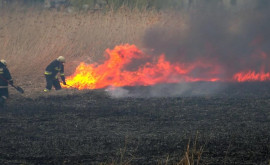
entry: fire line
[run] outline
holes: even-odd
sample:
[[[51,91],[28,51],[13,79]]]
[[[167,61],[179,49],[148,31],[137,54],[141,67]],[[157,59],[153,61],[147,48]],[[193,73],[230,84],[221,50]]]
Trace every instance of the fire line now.
[[[209,81],[213,82],[218,81],[222,81],[224,80],[220,77],[222,68],[219,64],[212,64],[206,61],[200,61],[189,63],[181,63],[177,62],[173,63],[169,62],[164,54],[157,57],[152,57],[139,50],[135,45],[124,44],[116,46],[114,49],[108,49],[104,52],[107,58],[102,64],[92,63],[94,64],[88,64],[81,62],[72,75],[67,77],[66,81],[70,86],[64,86],[64,88],[69,88],[71,86],[80,89],[93,89],[104,88],[110,86],[114,87],[131,86],[149,86],[162,83],[175,83],[186,82]],[[247,72],[239,72],[233,75],[232,80],[237,82],[252,81],[261,81],[270,80],[270,73],[260,72],[262,73],[257,73],[254,71],[249,71]],[[138,65],[132,70],[126,69],[136,60],[143,60],[147,61]],[[198,70],[202,72],[195,74]],[[150,58],[151,57],[150,61],[145,60]]]

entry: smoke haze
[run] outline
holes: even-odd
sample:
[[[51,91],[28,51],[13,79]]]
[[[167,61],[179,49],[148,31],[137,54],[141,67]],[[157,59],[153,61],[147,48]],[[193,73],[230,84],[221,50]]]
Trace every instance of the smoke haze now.
[[[215,94],[220,92],[225,89],[227,85],[226,84],[209,82],[188,83],[182,82],[184,83],[174,84],[160,84],[152,86],[123,87],[110,87],[106,89],[106,92],[111,96],[115,98],[132,97],[140,98],[151,97],[179,97],[200,96],[210,96],[215,95]]]
[[[177,62],[182,63],[190,63],[200,61],[210,63],[214,63],[221,66],[220,78],[224,80],[229,80],[236,72],[253,70],[259,72],[263,70],[266,72],[270,71],[269,63],[270,47],[270,11],[268,6],[262,10],[240,10],[233,12],[224,8],[210,5],[200,7],[195,9],[182,12],[169,13],[160,19],[165,19],[162,24],[157,24],[147,29],[143,39],[144,47],[149,50],[148,54],[154,54],[158,56],[161,54],[166,54],[166,59],[173,63]],[[114,97],[164,97],[191,96],[212,95],[226,90],[227,85],[222,83],[200,82],[198,83],[161,84],[145,88],[138,87],[132,90],[121,88],[107,91]],[[212,68],[198,68],[193,71],[194,76],[198,75],[202,75],[209,72]]]
[[[240,71],[251,70],[259,71],[263,68],[267,73],[270,69],[268,63],[269,61],[270,45],[270,22],[270,10],[241,10],[237,12],[233,12],[220,7],[214,7],[210,5],[182,12],[172,14],[168,17],[161,19],[167,19],[165,24],[158,24],[148,29],[145,34],[143,41],[146,48],[153,50],[153,54],[159,55],[163,53],[166,54],[167,60],[174,62],[194,62],[200,60],[218,64],[222,67],[223,74],[223,78],[230,78],[235,73]]]

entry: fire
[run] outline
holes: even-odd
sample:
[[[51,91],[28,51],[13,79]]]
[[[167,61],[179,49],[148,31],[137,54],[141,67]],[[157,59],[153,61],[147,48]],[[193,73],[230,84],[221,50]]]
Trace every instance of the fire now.
[[[237,81],[238,82],[253,81],[269,81],[270,79],[270,74],[269,72],[267,73],[263,71],[262,71],[258,73],[257,73],[254,71],[249,71],[245,72],[241,72],[237,73],[233,76],[233,79]]]
[[[221,78],[221,75],[224,75],[224,68],[222,65],[214,64],[208,61],[199,58],[197,61],[188,63],[180,63],[178,62],[172,63],[166,60],[166,56],[163,54],[159,56],[155,57],[146,54],[133,45],[126,44],[117,46],[113,49],[106,49],[106,59],[104,63],[100,64],[95,63],[91,64],[88,64],[81,62],[73,74],[65,79],[68,85],[63,87],[67,88],[74,87],[80,89],[94,89],[110,87],[135,86],[149,86],[157,84],[166,83],[192,82],[203,81],[209,81],[213,82],[218,81],[234,81],[238,82],[253,81],[270,81],[270,73],[264,71],[264,67],[262,67],[260,73],[253,70],[244,71],[240,71],[232,75],[232,78]],[[266,53],[259,53],[264,60],[267,56]]]
[[[254,61],[261,61],[261,67],[259,72],[254,71],[256,70],[251,70],[241,71],[233,75],[233,80],[239,82],[244,82],[249,81],[247,82],[256,81],[269,81],[270,79],[270,73],[265,71],[266,65],[268,61],[268,57],[266,52],[260,50],[256,50],[256,53],[252,55]]]
[[[80,63],[73,75],[67,77],[66,81],[69,86],[63,86],[67,88],[71,86],[80,89],[91,89],[104,88],[110,86],[116,87],[127,86],[133,86],[140,85],[147,86],[162,83],[194,82],[195,81],[218,81],[221,79],[217,76],[220,72],[220,67],[217,65],[210,64],[206,62],[202,61],[191,63],[172,63],[166,60],[165,54],[155,58],[151,58],[150,56],[145,54],[134,45],[125,44],[117,46],[112,50],[108,49],[106,50],[107,60],[102,64],[98,64],[96,63],[92,64]],[[140,65],[136,65],[136,68],[132,65],[135,60],[145,61]],[[206,70],[201,74],[195,74],[197,70]],[[130,66],[133,66],[133,69],[129,69]]]

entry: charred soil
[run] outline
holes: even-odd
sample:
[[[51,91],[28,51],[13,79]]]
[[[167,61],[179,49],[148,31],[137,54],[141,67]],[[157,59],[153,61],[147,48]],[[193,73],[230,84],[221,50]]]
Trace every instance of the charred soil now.
[[[26,97],[12,94],[5,110],[1,110],[0,115],[1,128],[0,133],[0,164],[6,164],[85,164],[114,163],[119,164],[124,162],[128,164],[163,164],[167,163],[172,164],[180,161],[184,155],[189,139],[196,142],[196,147],[203,147],[203,151],[200,164],[268,164],[270,159],[270,86],[267,82],[262,84],[232,84],[224,90],[214,95],[169,97],[113,98],[106,94],[105,90],[97,90],[79,91],[65,90],[35,97]],[[197,133],[197,139],[194,138]]]

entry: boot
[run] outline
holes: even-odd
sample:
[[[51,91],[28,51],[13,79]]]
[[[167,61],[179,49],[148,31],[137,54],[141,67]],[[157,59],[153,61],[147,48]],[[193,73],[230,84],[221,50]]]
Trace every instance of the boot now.
[[[4,109],[5,100],[2,95],[0,98],[0,108],[1,110]]]
[[[5,104],[7,97],[5,96],[1,96],[0,99],[0,109],[4,109],[5,108]]]

